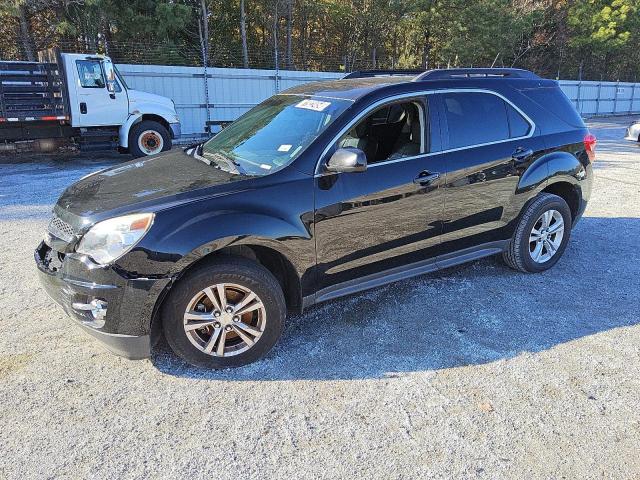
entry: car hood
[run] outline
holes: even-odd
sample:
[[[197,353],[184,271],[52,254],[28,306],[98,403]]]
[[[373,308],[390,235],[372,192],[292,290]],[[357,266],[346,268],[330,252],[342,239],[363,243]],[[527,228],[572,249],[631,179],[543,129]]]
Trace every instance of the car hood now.
[[[173,109],[173,103],[171,99],[166,97],[151,93],[132,89],[129,89],[127,92],[130,104],[132,109],[135,109],[138,104],[154,104],[163,106],[168,108]]]
[[[252,177],[226,172],[208,163],[195,153],[195,148],[185,150],[176,149],[159,155],[132,161],[88,175],[66,189],[58,201],[55,210],[58,216],[76,218],[81,217],[83,225],[121,214],[145,211],[155,211],[195,199],[240,191],[248,186]]]

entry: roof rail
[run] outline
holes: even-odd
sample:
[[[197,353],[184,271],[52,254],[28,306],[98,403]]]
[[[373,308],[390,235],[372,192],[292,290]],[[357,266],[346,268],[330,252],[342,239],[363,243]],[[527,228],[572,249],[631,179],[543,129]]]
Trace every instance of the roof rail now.
[[[449,69],[437,69],[425,71],[417,75],[412,81],[416,81],[449,79],[464,78],[474,78],[478,77],[491,78],[514,78],[539,79],[540,77],[528,70],[512,68],[453,68]]]
[[[425,72],[421,69],[408,69],[404,70],[400,69],[391,69],[389,70],[368,70],[356,71],[348,73],[341,78],[343,79],[366,78],[382,76],[409,75],[409,76],[418,75]]]

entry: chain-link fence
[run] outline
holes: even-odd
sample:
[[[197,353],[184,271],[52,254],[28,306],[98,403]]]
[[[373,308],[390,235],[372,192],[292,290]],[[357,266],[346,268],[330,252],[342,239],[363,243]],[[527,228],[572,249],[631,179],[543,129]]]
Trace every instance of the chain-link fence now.
[[[304,52],[293,50],[289,53],[285,50],[276,50],[271,46],[248,49],[245,54],[242,49],[223,45],[211,45],[206,55],[200,45],[190,42],[174,42],[170,43],[107,41],[94,42],[78,40],[58,41],[51,43],[42,39],[34,47],[34,52],[56,47],[64,52],[94,54],[98,53],[110,56],[115,62],[128,64],[242,68],[263,69],[280,69],[306,71],[336,71],[347,72],[366,69],[411,68],[420,68],[419,62],[404,61],[401,65],[398,60],[388,56],[376,57],[363,57],[344,55],[334,52],[317,53],[312,51]],[[15,45],[0,45],[0,60],[29,60],[28,56],[20,46]]]

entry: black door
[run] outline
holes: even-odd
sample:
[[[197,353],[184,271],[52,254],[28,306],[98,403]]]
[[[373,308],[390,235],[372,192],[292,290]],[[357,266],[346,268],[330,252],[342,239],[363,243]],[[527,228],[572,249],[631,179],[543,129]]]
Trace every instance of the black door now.
[[[371,122],[372,114],[367,115],[350,134],[347,146],[356,146],[368,152],[369,165],[365,172],[353,173],[326,174],[316,178],[315,191],[315,232],[317,255],[317,279],[320,299],[330,298],[333,290],[347,288],[355,291],[363,288],[363,282],[375,282],[383,277],[388,280],[390,275],[397,275],[401,278],[403,269],[409,264],[417,264],[416,269],[436,261],[444,205],[441,187],[444,177],[436,178],[441,167],[439,159],[427,156],[428,136],[437,131],[437,124],[427,122],[426,105],[423,99],[403,100],[404,107],[411,102],[419,116],[419,124],[409,118],[412,106],[400,118],[408,124],[400,128],[395,124],[389,126],[397,132],[396,138],[388,138],[379,122]],[[375,118],[382,118],[378,110]],[[339,139],[334,148],[341,146]],[[370,128],[362,128],[363,122]]]
[[[512,221],[516,218],[522,206],[515,199],[520,176],[525,166],[531,163],[542,149],[540,138],[531,122],[500,96],[486,92],[458,92],[435,94],[430,102],[440,110],[443,139],[443,153],[439,154],[446,174],[446,183],[443,187],[445,207],[440,261],[469,249],[493,248],[499,251],[511,234]]]

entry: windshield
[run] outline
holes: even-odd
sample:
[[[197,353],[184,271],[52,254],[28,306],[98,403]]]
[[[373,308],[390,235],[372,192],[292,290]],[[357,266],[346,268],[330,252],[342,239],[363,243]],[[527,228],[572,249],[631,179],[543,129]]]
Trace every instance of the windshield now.
[[[202,156],[220,168],[235,173],[250,175],[266,175],[274,172],[289,164],[347,108],[351,105],[351,101],[320,98],[312,98],[295,95],[277,95],[268,99],[246,113],[203,145]]]

